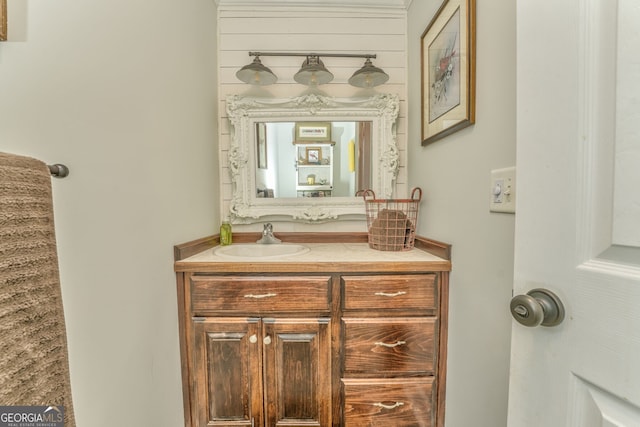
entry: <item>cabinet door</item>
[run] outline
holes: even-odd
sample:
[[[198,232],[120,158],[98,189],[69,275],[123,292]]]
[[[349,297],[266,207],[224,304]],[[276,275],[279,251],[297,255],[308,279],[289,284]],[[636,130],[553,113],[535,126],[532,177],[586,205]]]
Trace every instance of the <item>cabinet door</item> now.
[[[262,379],[260,362],[262,355],[260,340],[260,326],[259,319],[251,318],[203,318],[194,320],[194,376],[193,380],[194,388],[195,411],[194,418],[199,426],[233,427],[244,426],[250,427],[262,425]]]
[[[265,388],[265,412],[268,426],[300,427],[305,426],[331,426],[331,343],[329,319],[263,319],[264,338]]]

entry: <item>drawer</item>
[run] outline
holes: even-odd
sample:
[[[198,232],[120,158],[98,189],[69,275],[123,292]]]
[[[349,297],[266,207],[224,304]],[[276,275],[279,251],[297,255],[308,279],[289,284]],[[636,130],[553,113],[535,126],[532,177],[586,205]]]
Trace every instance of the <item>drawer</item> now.
[[[330,307],[330,276],[288,276],[284,277],[226,276],[215,277],[207,276],[191,276],[191,298],[192,314],[197,315],[214,311],[235,312],[266,313],[273,312],[328,311]]]
[[[343,318],[344,344],[344,360],[345,376],[352,374],[371,376],[412,375],[433,375],[436,364],[437,345],[436,334],[436,319],[431,317],[424,318],[377,318],[371,319]]]
[[[430,310],[436,312],[436,274],[422,274],[420,275],[397,275],[343,276],[344,292],[344,309],[349,310],[376,309],[407,309]]]
[[[344,427],[352,427],[390,426],[397,427],[434,427],[434,378],[413,378],[411,379],[363,380],[342,379],[342,383],[344,395]]]

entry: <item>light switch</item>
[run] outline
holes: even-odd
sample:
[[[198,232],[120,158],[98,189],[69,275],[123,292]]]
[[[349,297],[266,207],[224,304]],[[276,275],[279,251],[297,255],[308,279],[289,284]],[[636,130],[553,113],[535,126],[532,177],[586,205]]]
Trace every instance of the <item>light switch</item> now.
[[[516,187],[515,182],[515,167],[511,167],[507,168],[491,170],[490,206],[490,211],[492,212],[515,213]]]

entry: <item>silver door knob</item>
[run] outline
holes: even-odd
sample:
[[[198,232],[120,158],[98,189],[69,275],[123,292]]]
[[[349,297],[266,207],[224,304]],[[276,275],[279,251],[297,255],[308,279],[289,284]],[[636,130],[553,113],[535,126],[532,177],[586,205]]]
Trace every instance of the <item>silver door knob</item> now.
[[[511,313],[515,320],[521,324],[528,327],[534,327],[540,325],[549,327],[558,325],[563,321],[565,313],[564,307],[557,295],[546,289],[538,288],[530,291],[525,295],[518,295],[512,298],[510,305]]]

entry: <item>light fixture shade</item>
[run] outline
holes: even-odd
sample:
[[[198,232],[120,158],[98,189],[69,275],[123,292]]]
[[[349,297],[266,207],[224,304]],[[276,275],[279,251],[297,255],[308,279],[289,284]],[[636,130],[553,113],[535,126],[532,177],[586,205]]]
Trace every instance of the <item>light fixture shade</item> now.
[[[237,78],[245,83],[256,85],[269,85],[275,83],[277,80],[277,76],[267,67],[262,64],[258,56],[256,56],[253,62],[241,68],[236,74]]]
[[[333,74],[326,69],[323,63],[317,55],[313,56],[307,56],[306,60],[304,61],[300,70],[295,74],[294,79],[297,82],[305,85],[312,86],[324,84],[328,83],[333,80]]]
[[[378,86],[388,81],[389,77],[382,69],[374,66],[369,58],[367,58],[363,67],[355,72],[349,80],[348,82],[353,86],[366,88]]]

